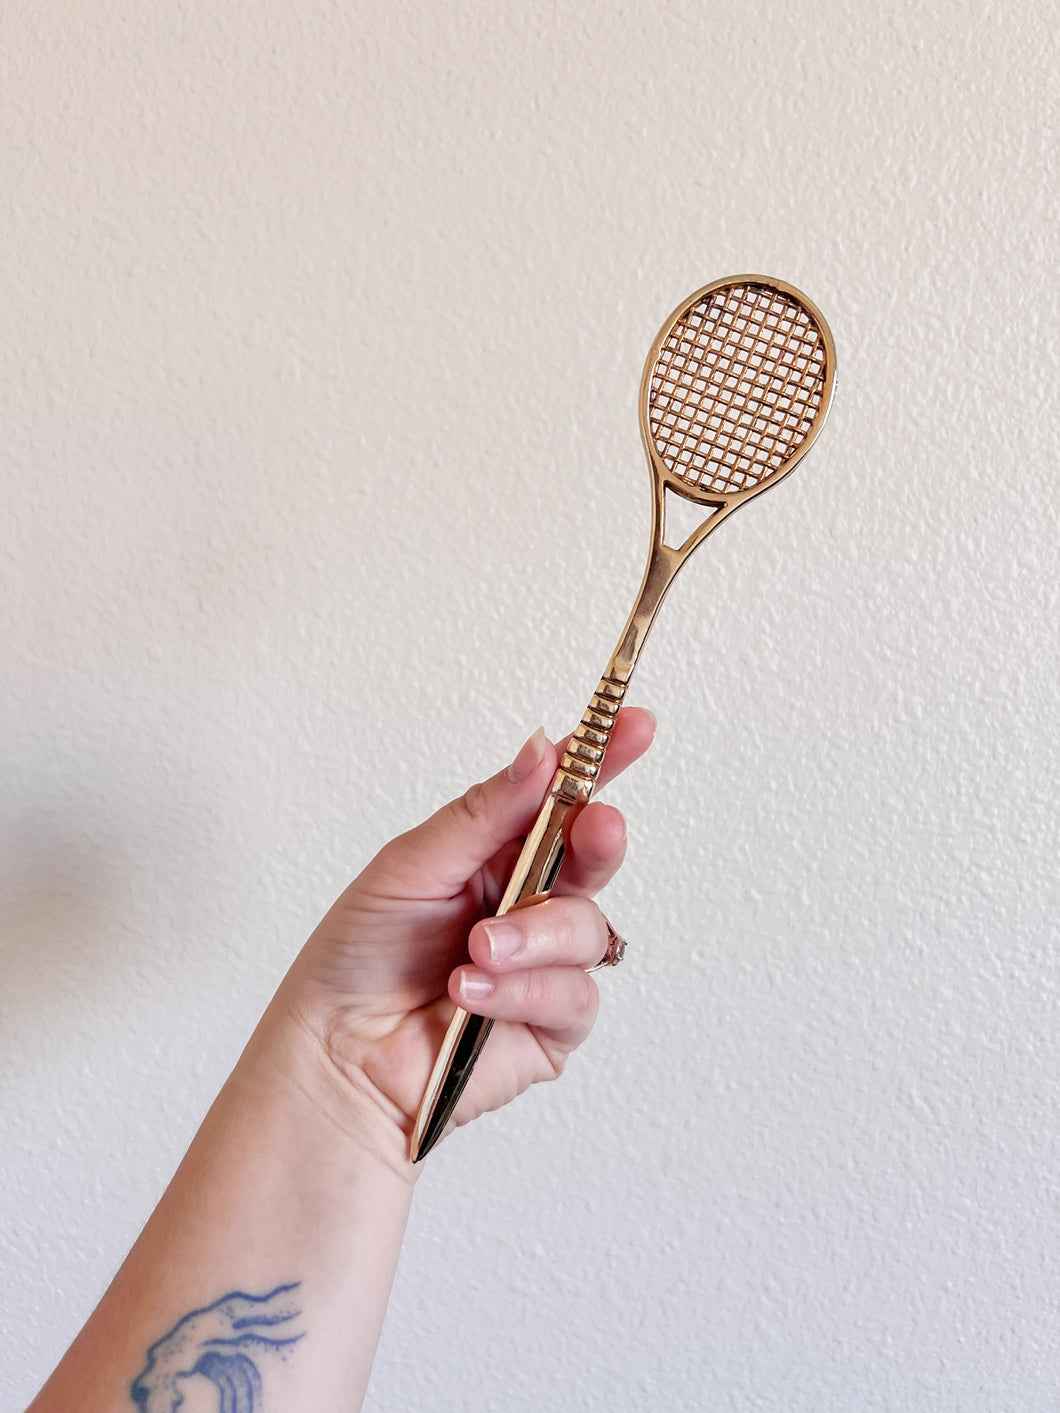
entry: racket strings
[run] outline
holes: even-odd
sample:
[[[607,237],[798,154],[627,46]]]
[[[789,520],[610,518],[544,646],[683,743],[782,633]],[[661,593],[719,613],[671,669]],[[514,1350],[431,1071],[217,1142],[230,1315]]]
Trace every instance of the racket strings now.
[[[670,471],[690,487],[728,495],[752,486],[782,466],[807,435],[821,404],[826,374],[826,354],[821,332],[809,312],[789,296],[765,286],[739,285],[714,291],[681,317],[668,332],[653,369],[649,394],[649,425],[658,453]]]

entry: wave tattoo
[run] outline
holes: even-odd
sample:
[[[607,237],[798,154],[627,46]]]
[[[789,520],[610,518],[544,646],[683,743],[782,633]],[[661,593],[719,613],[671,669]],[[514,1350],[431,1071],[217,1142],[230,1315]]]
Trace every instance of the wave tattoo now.
[[[257,1413],[262,1407],[262,1375],[258,1366],[262,1358],[285,1360],[292,1346],[303,1338],[304,1331],[296,1331],[295,1324],[302,1314],[295,1294],[301,1282],[283,1285],[260,1297],[233,1291],[207,1307],[189,1312],[161,1339],[148,1348],[146,1364],[130,1387],[131,1398],[141,1413],[175,1413],[184,1401],[184,1389],[190,1379],[203,1379],[213,1385],[218,1395],[217,1413]]]

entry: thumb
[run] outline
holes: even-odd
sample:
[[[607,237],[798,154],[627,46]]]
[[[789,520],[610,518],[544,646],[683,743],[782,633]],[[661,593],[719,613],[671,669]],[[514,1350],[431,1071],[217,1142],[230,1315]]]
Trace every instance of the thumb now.
[[[543,728],[538,728],[507,768],[482,783],[475,784],[420,825],[388,843],[369,867],[372,873],[381,874],[387,888],[411,896],[451,896],[461,891],[470,879],[504,844],[528,831],[539,810],[558,761],[556,750],[546,737]]]

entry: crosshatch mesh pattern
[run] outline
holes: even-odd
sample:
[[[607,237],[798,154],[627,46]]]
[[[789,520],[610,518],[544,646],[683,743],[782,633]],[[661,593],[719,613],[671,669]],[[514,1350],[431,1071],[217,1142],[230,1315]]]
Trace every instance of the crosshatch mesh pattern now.
[[[802,443],[820,406],[826,375],[826,355],[822,335],[812,316],[794,298],[764,285],[735,285],[711,292],[676,321],[666,337],[652,372],[648,399],[649,427],[657,450],[668,469],[692,488],[728,494],[748,488],[778,469]]]

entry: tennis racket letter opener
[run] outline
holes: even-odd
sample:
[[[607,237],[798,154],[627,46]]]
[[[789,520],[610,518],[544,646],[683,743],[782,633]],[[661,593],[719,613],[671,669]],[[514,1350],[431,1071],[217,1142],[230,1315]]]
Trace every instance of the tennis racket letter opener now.
[[[714,281],[690,297],[668,318],[649,351],[640,388],[640,427],[653,478],[651,548],[639,595],[613,656],[567,748],[498,907],[498,915],[550,891],[556,881],[570,824],[592,794],[614,723],[645,640],[670,584],[693,550],[737,508],[786,477],[817,438],[827,414],[835,379],[835,353],[831,333],[816,307],[792,285],[757,275]],[[444,1132],[493,1024],[491,1020],[457,1009],[446,1034],[417,1117],[411,1143],[412,1159],[421,1160]],[[701,523],[677,549],[664,544],[667,490],[706,509]]]

